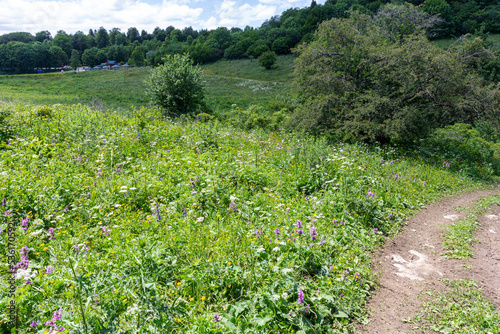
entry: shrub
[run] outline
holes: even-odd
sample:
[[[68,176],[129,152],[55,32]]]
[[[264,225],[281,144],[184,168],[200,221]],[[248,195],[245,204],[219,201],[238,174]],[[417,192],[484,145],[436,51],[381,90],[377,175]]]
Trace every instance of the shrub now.
[[[202,103],[204,96],[204,86],[202,80],[202,71],[198,66],[194,66],[188,55],[168,55],[163,58],[164,64],[152,70],[151,76],[147,82],[147,88],[146,93],[149,97],[152,103],[165,109],[168,113],[176,115],[192,113],[196,111],[198,106]]]
[[[272,51],[267,51],[263,53],[258,57],[258,59],[259,63],[265,68],[268,70],[273,66],[277,58],[276,53]]]
[[[498,144],[495,145],[481,138],[479,132],[470,125],[458,123],[444,128],[436,129],[430,137],[422,141],[421,153],[429,158],[437,164],[442,164],[446,168],[463,171],[472,176],[484,176],[493,174],[500,175],[500,165],[498,148]]]

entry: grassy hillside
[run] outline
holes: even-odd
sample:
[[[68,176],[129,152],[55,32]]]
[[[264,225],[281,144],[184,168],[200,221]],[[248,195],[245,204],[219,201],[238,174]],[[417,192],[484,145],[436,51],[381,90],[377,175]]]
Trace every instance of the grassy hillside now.
[[[150,73],[148,68],[115,71],[104,71],[76,73],[72,72],[10,76],[0,76],[0,101],[8,102],[51,105],[56,104],[75,104],[79,103],[94,106],[100,109],[118,109],[125,110],[133,106],[147,105],[148,101],[144,93],[145,86],[144,82]],[[203,66],[206,74],[207,102],[212,109],[219,109],[226,110],[231,108],[233,104],[243,108],[253,104],[265,104],[277,99],[282,99],[289,95],[290,88],[289,79],[292,69],[293,58],[289,56],[279,57],[276,67],[269,71],[262,68],[256,60],[223,61]]]
[[[102,112],[82,106],[30,107],[21,105],[10,107],[17,137],[0,150],[0,215],[6,224],[0,224],[0,263],[6,263],[7,248],[13,247],[19,272],[14,284],[20,332],[28,332],[31,323],[39,323],[39,333],[56,328],[77,333],[239,333],[345,333],[353,328],[353,322],[364,318],[364,303],[374,285],[369,253],[398,228],[405,217],[431,200],[481,184],[458,173],[395,156],[395,152],[358,145],[329,145],[324,141],[288,134],[240,131],[219,123],[177,123],[160,119],[156,110],[138,109],[128,118],[119,113]],[[2,294],[0,303],[0,330],[5,330],[9,298]],[[7,227],[16,224],[14,244],[8,245]],[[1,279],[0,290],[7,291],[8,282]],[[52,319],[55,325],[45,324]]]
[[[439,39],[434,41],[438,46],[444,49],[447,49],[450,45],[456,41],[456,38],[445,38],[443,39]],[[493,49],[496,50],[500,50],[500,34],[490,34],[487,41],[493,43]]]

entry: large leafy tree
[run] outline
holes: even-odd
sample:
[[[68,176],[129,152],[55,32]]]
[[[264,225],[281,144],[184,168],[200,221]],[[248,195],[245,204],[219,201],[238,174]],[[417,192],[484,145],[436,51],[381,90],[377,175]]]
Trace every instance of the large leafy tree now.
[[[392,25],[381,24],[367,16],[352,12],[350,19],[333,19],[322,24],[311,43],[298,48],[300,55],[296,64],[296,83],[303,104],[292,119],[293,124],[303,129],[316,133],[328,133],[338,138],[351,141],[368,140],[407,142],[424,136],[432,130],[458,121],[470,123],[478,119],[492,116],[499,107],[498,88],[485,87],[479,77],[472,71],[468,70],[463,55],[456,52],[444,51],[428,41],[423,30],[417,26],[407,30],[392,30]]]

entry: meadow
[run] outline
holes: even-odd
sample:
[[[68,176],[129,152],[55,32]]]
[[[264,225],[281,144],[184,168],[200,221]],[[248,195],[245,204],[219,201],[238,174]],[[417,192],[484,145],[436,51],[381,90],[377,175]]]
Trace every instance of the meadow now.
[[[407,216],[442,196],[487,185],[447,168],[430,166],[417,159],[404,158],[394,150],[361,145],[333,144],[306,136],[282,132],[242,131],[218,122],[177,121],[163,118],[158,110],[141,107],[130,110],[130,115],[79,105],[32,106],[20,104],[3,104],[3,110],[9,110],[16,136],[0,149],[0,218],[0,256],[2,277],[7,276],[7,225],[15,224],[15,240],[17,333],[44,332],[80,333],[352,333],[356,321],[365,321],[364,303],[377,283],[370,266],[370,253],[399,229]],[[7,334],[7,295],[1,295],[0,328]],[[0,289],[7,292],[8,282],[2,280]]]
[[[112,109],[127,113],[132,106],[140,106],[147,105],[148,100],[144,92],[146,80],[150,72],[149,68],[134,68],[125,70],[111,71],[74,72],[18,75],[6,75],[0,76],[0,101],[36,105],[71,104],[84,104],[100,110]],[[266,70],[260,66],[256,60],[250,60],[220,61],[216,63],[201,66],[205,73],[206,99],[207,106],[213,111],[227,111],[236,106],[246,108],[253,104],[267,104],[277,99],[286,100],[290,95],[291,88],[289,83],[293,65],[294,56],[281,56],[272,70]]]
[[[13,259],[17,269],[14,279],[15,298],[0,294],[0,331],[12,334],[7,306],[15,301],[16,333],[354,333],[356,322],[366,322],[365,304],[378,282],[371,269],[371,253],[399,230],[408,216],[443,196],[489,186],[487,166],[471,163],[474,173],[459,164],[465,152],[443,161],[441,149],[431,150],[425,160],[418,151],[407,152],[396,148],[337,143],[297,133],[264,130],[250,123],[232,127],[231,115],[243,118],[261,112],[285,110],[294,103],[290,82],[294,56],[282,56],[270,72],[261,68],[256,60],[221,61],[203,66],[206,77],[206,104],[217,117],[170,119],[148,104],[143,87],[150,70],[142,68],[119,71],[0,76],[0,106],[15,135],[0,147],[0,266],[2,277],[10,277],[7,263]],[[1,291],[9,291],[9,280],[0,280]],[[16,226],[9,242],[9,227]]]

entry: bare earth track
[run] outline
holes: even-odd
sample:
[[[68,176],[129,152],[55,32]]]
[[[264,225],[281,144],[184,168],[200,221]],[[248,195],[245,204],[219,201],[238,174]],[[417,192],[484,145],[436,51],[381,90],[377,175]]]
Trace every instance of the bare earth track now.
[[[467,279],[476,281],[491,301],[500,309],[500,206],[495,206],[480,218],[481,225],[476,234],[479,241],[474,248],[475,258],[470,261],[445,259],[442,255],[443,251],[441,238],[445,225],[465,216],[467,212],[454,210],[455,207],[464,207],[479,199],[500,193],[500,188],[493,190],[487,190],[453,196],[434,204],[430,205],[408,221],[408,225],[403,228],[400,234],[388,241],[381,251],[374,255],[374,270],[379,274],[379,289],[368,303],[368,307],[370,322],[365,325],[358,325],[359,333],[375,334],[420,333],[420,331],[413,329],[414,325],[403,320],[415,316],[420,304],[418,296],[421,291],[427,289],[442,290],[445,286],[439,279]]]

